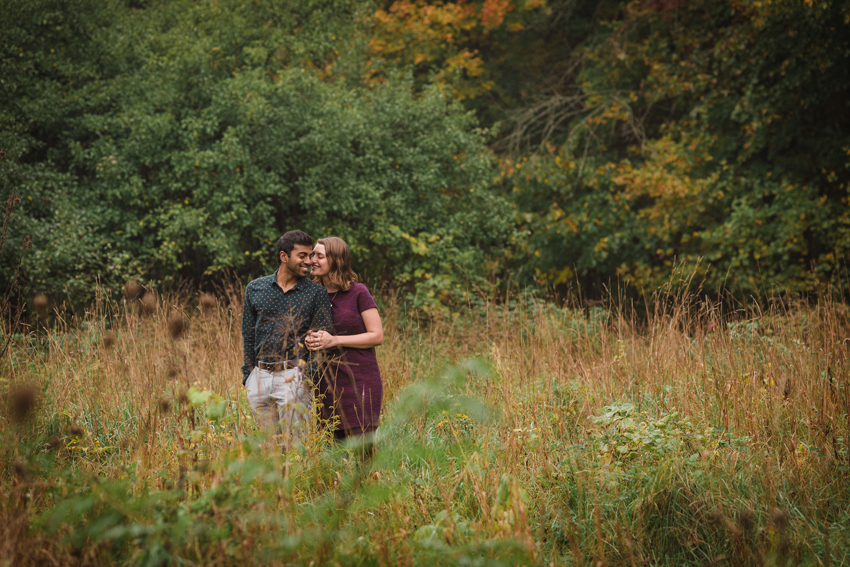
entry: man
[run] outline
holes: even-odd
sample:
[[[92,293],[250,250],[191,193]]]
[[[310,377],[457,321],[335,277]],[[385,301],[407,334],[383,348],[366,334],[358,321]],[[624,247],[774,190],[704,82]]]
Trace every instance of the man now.
[[[250,404],[261,427],[277,430],[279,423],[283,430],[285,446],[288,450],[293,442],[303,442],[306,436],[312,397],[312,382],[317,382],[319,374],[314,354],[305,348],[304,342],[307,331],[332,330],[331,304],[325,287],[306,277],[310,270],[313,239],[303,231],[288,231],[277,241],[277,252],[280,263],[278,270],[272,275],[261,277],[249,283],[245,290],[242,325],[243,345],[243,384],[246,388]]]

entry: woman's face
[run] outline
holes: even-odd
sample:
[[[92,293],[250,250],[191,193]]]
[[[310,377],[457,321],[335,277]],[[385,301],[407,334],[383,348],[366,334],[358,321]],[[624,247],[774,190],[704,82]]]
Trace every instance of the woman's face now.
[[[311,257],[312,261],[312,275],[315,276],[321,277],[328,274],[329,270],[329,263],[325,252],[325,248],[323,244],[317,244],[314,249]]]

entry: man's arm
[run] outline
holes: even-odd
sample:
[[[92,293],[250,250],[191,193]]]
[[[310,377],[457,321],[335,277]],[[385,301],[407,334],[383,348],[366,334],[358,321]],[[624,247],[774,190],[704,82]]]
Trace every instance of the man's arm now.
[[[328,332],[332,332],[332,306],[327,292],[321,290],[316,293],[313,310],[310,326],[310,331],[324,330]]]
[[[250,302],[250,295],[246,287],[243,304],[242,321],[241,327],[243,339],[243,363],[242,367],[243,381],[243,386],[253,369],[254,363],[254,352],[256,325],[256,319],[255,314]]]

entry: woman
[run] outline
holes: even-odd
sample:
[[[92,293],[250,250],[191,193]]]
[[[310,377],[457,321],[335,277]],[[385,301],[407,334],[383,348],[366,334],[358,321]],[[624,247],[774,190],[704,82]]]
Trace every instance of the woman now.
[[[334,438],[338,440],[374,432],[379,424],[383,390],[381,378],[374,347],[382,344],[383,334],[381,319],[374,300],[366,286],[356,281],[357,277],[350,265],[350,253],[345,241],[337,237],[319,239],[312,254],[312,276],[326,288],[332,305],[333,334],[324,331],[310,332],[306,339],[306,345],[311,351],[328,350],[329,362],[320,389],[325,396],[322,418],[335,421]]]

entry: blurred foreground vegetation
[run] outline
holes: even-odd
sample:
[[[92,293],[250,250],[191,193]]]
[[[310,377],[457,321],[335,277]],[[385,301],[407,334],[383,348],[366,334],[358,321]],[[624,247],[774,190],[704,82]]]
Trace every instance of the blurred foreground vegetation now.
[[[846,305],[824,301],[817,305],[774,303],[770,310],[723,314],[720,306],[691,298],[658,296],[646,322],[638,323],[623,304],[559,308],[521,296],[470,308],[456,319],[421,321],[390,298],[382,304],[387,338],[378,355],[385,382],[385,408],[374,457],[365,459],[357,446],[330,447],[325,431],[317,430],[302,450],[283,455],[262,445],[239,381],[239,294],[185,301],[169,296],[143,305],[99,299],[79,325],[27,335],[12,345],[8,380],[2,384],[4,416],[0,421],[0,563],[7,565],[290,565],[846,565],[850,560],[850,451],[850,391],[847,341],[850,319]]]

